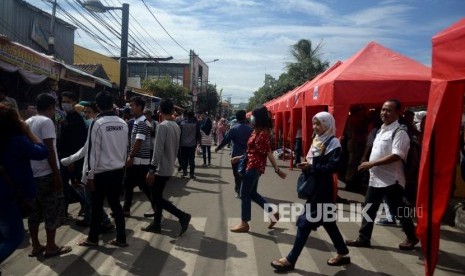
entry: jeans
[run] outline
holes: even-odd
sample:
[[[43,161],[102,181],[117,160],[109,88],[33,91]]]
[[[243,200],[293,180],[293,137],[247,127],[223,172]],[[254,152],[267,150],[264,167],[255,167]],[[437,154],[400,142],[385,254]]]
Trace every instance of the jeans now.
[[[195,154],[196,146],[188,147],[182,146],[181,149],[181,168],[186,175],[187,171],[187,166],[189,163],[190,169],[190,174],[193,175],[195,171]]]
[[[210,166],[211,162],[211,146],[207,146],[203,145],[200,147],[202,147],[203,163],[206,164],[207,164],[207,153],[208,155],[208,163]]]
[[[106,197],[115,218],[116,230],[117,233],[116,240],[121,243],[126,243],[125,222],[123,211],[119,201],[119,196],[122,189],[122,180],[124,173],[123,169],[116,170],[95,174],[94,179],[94,185],[95,189],[92,193],[91,202],[92,209],[91,222],[88,240],[97,243],[100,232],[102,221],[101,211],[103,207],[104,198]]]
[[[134,187],[139,186],[146,183],[146,175],[149,169],[149,165],[134,165],[126,168],[126,176],[124,182],[124,198],[123,211],[129,212],[132,205],[133,197],[133,193]]]
[[[24,238],[24,231],[23,220],[19,210],[15,203],[11,202],[3,202],[0,211],[0,264],[6,259],[19,247],[22,242]]]
[[[240,163],[234,163],[236,164],[232,164],[232,168],[234,177],[235,185],[235,192],[239,194],[240,192],[240,190],[242,179],[241,175],[237,172],[239,164]]]
[[[140,187],[150,200],[152,207],[155,211],[154,216],[154,223],[156,226],[160,226],[162,217],[162,211],[165,210],[173,215],[178,218],[180,218],[186,214],[179,209],[169,201],[163,198],[163,194],[166,184],[170,177],[168,176],[159,176],[155,176],[155,180],[154,185],[150,187],[145,184],[140,186]]]
[[[367,192],[365,200],[365,204],[372,203],[371,207],[366,211],[371,221],[370,222],[363,218],[361,227],[359,231],[359,239],[363,241],[368,241],[371,239],[374,223],[380,204],[384,198],[389,207],[392,215],[399,219],[403,229],[408,239],[412,241],[416,241],[415,228],[412,218],[404,215],[404,209],[403,196],[404,192],[402,186],[398,184],[394,184],[387,187],[377,188],[369,186]]]
[[[242,221],[251,221],[251,200],[258,204],[263,210],[267,202],[257,191],[258,181],[260,176],[259,172],[255,169],[251,169],[246,172],[242,180],[242,184],[240,189],[241,207],[241,217]],[[272,212],[271,208],[266,212]]]
[[[286,258],[290,263],[295,264],[304,247],[309,236],[311,232],[311,227],[298,227],[296,236],[295,241],[293,247],[290,252]],[[344,255],[350,253],[337,226],[335,222],[328,222],[322,224],[326,231],[330,237],[336,249],[338,254]]]

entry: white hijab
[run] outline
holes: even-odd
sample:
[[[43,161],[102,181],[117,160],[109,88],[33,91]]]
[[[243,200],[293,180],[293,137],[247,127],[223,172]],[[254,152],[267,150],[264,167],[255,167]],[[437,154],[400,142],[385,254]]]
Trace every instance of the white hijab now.
[[[326,112],[319,112],[313,117],[312,122],[315,118],[320,122],[324,129],[323,134],[319,135],[315,133],[310,149],[306,157],[307,161],[311,164],[313,163],[313,157],[321,156],[324,152],[324,155],[328,154],[338,147],[341,147],[340,143],[338,139],[332,139],[325,151],[324,148],[324,144],[331,136],[335,136],[336,132],[335,126],[335,122],[334,118],[330,113]]]

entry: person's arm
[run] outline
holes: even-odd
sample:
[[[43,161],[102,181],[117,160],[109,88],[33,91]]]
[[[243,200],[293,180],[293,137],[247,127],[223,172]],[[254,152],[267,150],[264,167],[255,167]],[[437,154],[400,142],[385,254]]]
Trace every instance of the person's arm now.
[[[88,146],[87,140],[86,142],[82,148],[80,149],[75,153],[69,156],[70,157],[63,158],[60,160],[61,162],[64,166],[68,166],[77,161],[84,158],[87,152],[87,144]]]
[[[230,143],[230,142],[235,136],[236,128],[234,128],[230,130],[223,139],[221,143],[215,148],[215,152],[219,151],[221,149],[226,145]]]
[[[409,145],[410,141],[407,133],[402,130],[398,130],[392,142],[392,153],[388,155],[378,159],[367,162],[363,162],[358,168],[359,171],[363,171],[378,166],[389,164],[406,158],[406,154],[408,153]]]
[[[273,167],[276,173],[283,179],[285,179],[287,175],[284,171],[280,170],[280,168],[279,168],[272,152],[270,150],[267,155],[267,156]]]

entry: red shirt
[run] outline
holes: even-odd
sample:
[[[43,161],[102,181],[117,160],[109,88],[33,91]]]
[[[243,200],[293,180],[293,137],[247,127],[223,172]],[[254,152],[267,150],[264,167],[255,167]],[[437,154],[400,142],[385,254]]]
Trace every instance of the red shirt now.
[[[261,131],[258,133],[254,131],[251,135],[247,143],[247,166],[246,170],[254,169],[258,170],[259,174],[263,174],[265,170],[267,155],[271,150],[270,141],[270,134],[266,131]]]

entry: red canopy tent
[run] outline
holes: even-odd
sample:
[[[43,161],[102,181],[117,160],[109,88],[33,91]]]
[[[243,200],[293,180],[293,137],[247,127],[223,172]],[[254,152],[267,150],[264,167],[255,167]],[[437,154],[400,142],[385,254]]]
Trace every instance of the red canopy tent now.
[[[306,89],[305,106],[317,106],[326,105],[335,118],[336,122],[337,136],[341,136],[349,111],[350,106],[360,104],[381,106],[384,101],[391,98],[397,98],[406,106],[422,105],[427,103],[430,85],[431,72],[429,68],[409,58],[392,51],[374,42],[370,42],[362,49],[342,64]]]
[[[459,147],[459,134],[465,89],[465,17],[433,37],[432,76],[431,92],[429,98],[420,165],[418,193],[417,198],[417,208],[422,208],[424,216],[418,216],[417,234],[420,239],[425,256],[425,275],[433,275],[437,261],[439,246],[440,224],[445,211],[451,192],[451,188],[455,178],[455,170]]]

